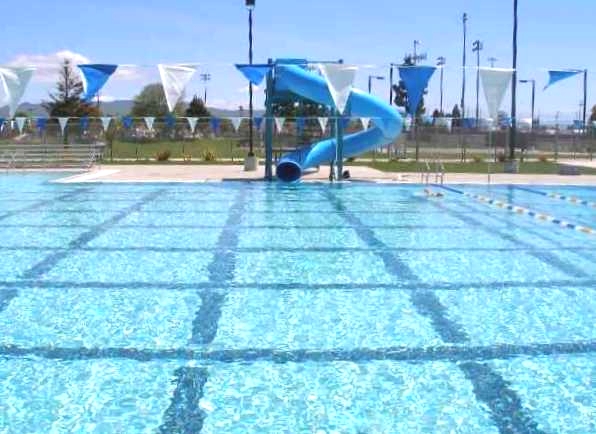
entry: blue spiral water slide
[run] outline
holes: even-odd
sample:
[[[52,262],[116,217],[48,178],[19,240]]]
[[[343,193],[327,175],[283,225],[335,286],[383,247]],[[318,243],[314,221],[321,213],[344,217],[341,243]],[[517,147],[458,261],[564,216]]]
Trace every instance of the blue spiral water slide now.
[[[399,113],[396,109],[375,96],[353,88],[344,116],[348,117],[371,118],[374,126],[367,130],[344,137],[343,152],[345,158],[353,157],[372,149],[390,144],[398,137],[402,130],[403,121]],[[325,79],[316,73],[310,71],[299,65],[277,65],[275,72],[275,91],[284,92],[290,92],[320,104],[333,107],[334,102]],[[284,155],[279,161],[276,168],[276,174],[279,179],[286,182],[294,182],[299,180],[306,169],[328,163],[336,159],[336,138],[321,141]]]

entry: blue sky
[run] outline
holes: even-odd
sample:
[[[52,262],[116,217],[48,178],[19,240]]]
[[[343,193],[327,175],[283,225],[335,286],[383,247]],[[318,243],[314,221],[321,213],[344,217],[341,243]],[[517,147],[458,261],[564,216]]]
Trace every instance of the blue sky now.
[[[203,64],[199,72],[210,72],[213,78],[209,85],[210,104],[230,108],[247,103],[243,79],[232,67],[233,63],[247,61],[247,14],[243,0],[108,0],[102,2],[76,2],[72,0],[29,0],[25,6],[12,8],[9,21],[0,27],[0,64],[29,63],[56,63],[56,53],[67,51],[76,54],[75,59],[86,59],[97,63],[140,64],[148,67],[128,71],[113,79],[104,90],[106,97],[131,98],[146,84],[158,79],[156,68],[148,66],[163,63],[199,62]],[[310,59],[343,59],[348,63],[378,66],[361,69],[356,85],[365,89],[368,74],[388,75],[386,64],[402,60],[403,54],[412,50],[412,41],[418,38],[431,63],[439,56],[447,57],[445,103],[450,108],[461,99],[461,15],[465,10],[469,16],[468,30],[469,40],[482,39],[485,48],[481,55],[481,64],[486,66],[488,57],[498,57],[497,66],[511,67],[512,0],[427,0],[423,2],[387,0],[363,1],[347,0],[258,0],[255,15],[255,62],[264,61],[270,57],[302,57]],[[569,79],[542,93],[549,68],[588,68],[592,89],[596,78],[596,56],[592,55],[596,3],[592,0],[520,0],[519,78],[535,78],[538,82],[537,105],[543,118],[552,118],[558,110],[564,118],[571,118],[578,111],[582,93],[581,77]],[[43,67],[24,97],[25,101],[38,102],[51,89],[53,76]],[[522,116],[529,116],[530,86],[521,85],[519,89],[519,108]],[[427,107],[433,109],[439,105],[438,72],[430,83]],[[467,108],[473,109],[475,102],[475,70],[468,70]],[[203,90],[198,74],[187,89],[189,95]],[[388,85],[377,81],[374,92],[386,97]],[[590,89],[588,103],[589,107],[596,103],[596,91]],[[476,62],[469,46],[468,63]],[[485,110],[481,94],[481,109]]]

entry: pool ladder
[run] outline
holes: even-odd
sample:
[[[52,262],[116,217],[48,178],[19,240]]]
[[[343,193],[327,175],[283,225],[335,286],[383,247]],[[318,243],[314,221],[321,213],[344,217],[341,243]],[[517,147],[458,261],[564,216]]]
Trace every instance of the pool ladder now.
[[[425,167],[421,171],[421,183],[426,184],[426,185],[430,184],[431,176],[434,176],[434,184],[444,184],[445,170],[443,163],[439,159],[429,161],[425,161]]]

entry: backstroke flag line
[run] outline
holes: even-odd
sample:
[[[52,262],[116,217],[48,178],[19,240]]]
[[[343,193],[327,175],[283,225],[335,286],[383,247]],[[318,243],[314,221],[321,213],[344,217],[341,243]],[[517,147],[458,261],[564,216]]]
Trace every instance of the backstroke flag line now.
[[[548,70],[549,78],[549,83],[545,86],[543,90],[545,90],[552,85],[558,82],[584,72],[580,70]]]
[[[236,133],[238,132],[243,119],[244,118],[238,117],[232,117],[228,119],[231,121],[231,122]]]
[[[110,117],[102,117],[101,119],[102,125],[104,132],[106,132],[109,128],[112,118]]]
[[[481,79],[488,109],[489,118],[496,122],[498,118],[498,112],[506,92],[510,84],[514,70],[509,69],[493,68],[480,68],[479,72]]]
[[[25,123],[27,119],[26,117],[19,117],[15,118],[16,124],[20,135],[21,133],[22,135],[25,124]]]
[[[326,130],[328,122],[328,118],[324,117],[318,117],[317,119],[318,121],[323,134],[327,131]]]
[[[64,135],[66,127],[68,123],[69,119],[68,117],[59,117],[58,120],[61,130],[63,136]]]
[[[275,118],[274,119],[275,123],[278,134],[280,134],[283,130],[285,122],[285,118],[283,117],[277,117]]]
[[[0,68],[1,83],[4,89],[6,95],[4,104],[8,104],[9,108],[9,117],[14,117],[15,113],[36,68]]]
[[[344,114],[351,93],[357,70],[358,67],[340,64],[320,64],[319,69],[326,81],[336,108],[341,114]]]
[[[118,65],[87,64],[77,66],[82,74],[84,91],[83,100],[89,102],[97,95],[117,69]]]
[[[406,88],[408,97],[407,106],[407,111],[410,115],[414,116],[417,110],[425,90],[427,87],[430,79],[437,68],[430,66],[406,66],[399,68],[399,75]]]
[[[370,125],[371,119],[372,118],[367,117],[364,117],[360,118],[364,130],[368,130]]]
[[[261,84],[266,76],[272,69],[272,65],[256,65],[236,64],[235,66],[244,76],[250,83],[257,86]]]
[[[198,120],[198,117],[188,117],[186,118],[190,128],[191,132],[192,133],[194,134]]]
[[[144,117],[144,119],[146,126],[149,131],[153,131],[154,121],[155,121],[155,117]]]
[[[196,67],[192,66],[174,65],[166,65],[160,64],[158,67],[169,111],[173,112],[176,105],[182,97],[186,87],[192,78],[196,71]]]

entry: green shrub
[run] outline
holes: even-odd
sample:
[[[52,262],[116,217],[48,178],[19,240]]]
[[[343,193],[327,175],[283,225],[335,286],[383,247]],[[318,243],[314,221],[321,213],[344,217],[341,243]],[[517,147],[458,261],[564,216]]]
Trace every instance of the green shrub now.
[[[205,161],[209,162],[213,162],[217,160],[217,157],[214,151],[210,150],[208,150],[204,152],[203,157]]]
[[[504,163],[506,161],[506,157],[504,153],[500,152],[497,156],[497,161],[501,163]]]
[[[539,162],[544,163],[548,163],[549,161],[548,157],[546,155],[542,154],[543,155],[539,155],[538,158]]]
[[[472,158],[473,162],[476,163],[483,163],[485,161],[483,157],[478,155],[473,155]]]
[[[164,151],[160,151],[156,154],[155,159],[158,161],[168,161],[171,156],[171,151],[169,150],[162,150]]]

